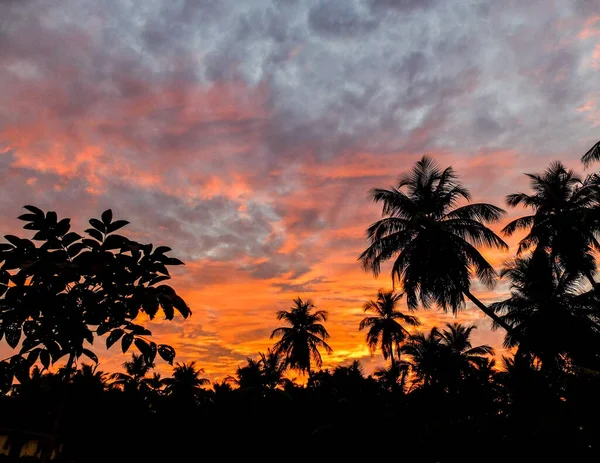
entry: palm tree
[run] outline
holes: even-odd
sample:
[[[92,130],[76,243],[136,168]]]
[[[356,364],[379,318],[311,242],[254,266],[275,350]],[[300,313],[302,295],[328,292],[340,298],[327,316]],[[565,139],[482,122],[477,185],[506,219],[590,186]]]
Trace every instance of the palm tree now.
[[[409,362],[402,361],[398,361],[387,367],[379,367],[374,371],[373,375],[378,381],[382,387],[390,392],[399,392],[403,393],[405,390],[409,372],[410,372],[410,366]]]
[[[241,389],[247,390],[254,389],[258,390],[262,389],[265,381],[260,360],[256,360],[248,357],[246,360],[246,365],[237,367],[236,373],[235,377],[230,376],[226,378],[227,382],[235,384]]]
[[[521,351],[532,353],[539,358],[546,369],[560,367],[567,356],[579,363],[584,364],[594,359],[596,350],[589,348],[598,343],[598,300],[595,291],[585,292],[581,290],[582,276],[567,272],[546,253],[535,253],[527,258],[517,258],[505,264],[500,276],[509,278],[511,285],[510,296],[505,300],[492,304],[491,308],[498,313],[505,323],[511,325],[518,338],[510,334],[505,335],[504,346],[510,348],[519,346]],[[527,344],[519,343],[519,339],[527,339]]]
[[[581,162],[587,167],[592,163],[596,161],[600,160],[600,141],[599,141],[595,144],[585,153],[581,159]]]
[[[125,373],[121,372],[113,373],[110,377],[113,381],[113,385],[120,387],[125,391],[138,392],[144,385],[144,379],[150,370],[154,368],[154,363],[148,363],[143,356],[134,353],[129,361],[124,362],[123,365]]]
[[[456,323],[446,324],[446,328],[441,331],[435,327],[426,335],[420,333],[411,337],[411,341],[405,346],[404,350],[412,359],[411,364],[416,377],[417,381],[425,386],[437,386],[445,389],[457,387],[458,383],[478,368],[483,368],[488,362],[488,356],[493,355],[494,351],[490,346],[484,345],[473,347],[470,338],[475,326],[466,326]]]
[[[506,199],[508,205],[512,207],[522,205],[533,209],[533,214],[518,218],[509,223],[503,230],[504,235],[510,236],[519,230],[527,230],[528,234],[519,242],[518,256],[530,249],[548,253],[571,273],[583,273],[594,287],[596,283],[593,276],[596,270],[594,250],[600,248],[597,238],[600,227],[598,212],[600,204],[600,187],[594,175],[582,180],[572,169],[566,169],[561,162],[552,162],[542,174],[526,174],[531,180],[532,194],[520,193],[508,195]]]
[[[211,384],[208,379],[199,376],[205,372],[202,368],[196,368],[194,361],[187,363],[177,363],[173,370],[172,377],[163,380],[166,385],[165,392],[172,397],[184,401],[197,399],[199,394],[203,390],[202,386]]]
[[[428,387],[439,382],[441,378],[441,371],[444,367],[443,349],[441,346],[441,338],[438,330],[435,326],[428,334],[418,333],[411,336],[410,342],[405,345],[404,352],[410,356],[411,360],[410,364],[415,375],[416,382]]]
[[[367,302],[364,306],[364,311],[373,313],[376,315],[366,317],[360,322],[359,331],[369,327],[366,338],[367,343],[372,354],[379,348],[381,349],[384,359],[390,358],[393,365],[394,363],[394,347],[400,360],[400,345],[408,338],[409,333],[402,325],[399,321],[411,326],[418,326],[420,323],[417,317],[406,315],[395,309],[403,294],[395,294],[393,290],[389,291],[379,290],[377,300]]]
[[[487,315],[506,329],[510,329],[495,314],[470,292],[470,275],[473,270],[481,283],[490,288],[495,284],[497,274],[493,268],[478,251],[477,246],[485,246],[508,250],[506,243],[491,230],[485,224],[498,222],[505,211],[491,204],[479,203],[470,203],[457,207],[460,200],[470,201],[471,195],[458,179],[451,166],[443,170],[430,158],[425,156],[408,172],[402,175],[396,188],[371,190],[373,201],[383,203],[383,218],[369,227],[367,233],[370,244],[359,258],[365,270],[371,270],[377,277],[384,262],[393,258],[392,277],[394,284],[400,283],[407,296],[408,307],[415,310],[420,302],[426,309],[435,303],[445,311],[450,310],[455,313],[464,306],[465,296]]]
[[[283,377],[288,366],[280,353],[274,350],[268,348],[266,353],[259,353],[262,373],[264,378],[264,384],[268,389],[273,390],[279,387],[285,387],[285,386],[289,380]]]
[[[148,378],[144,378],[142,381],[144,386],[150,391],[157,395],[161,395],[165,386],[166,386],[165,380],[160,373],[155,372],[152,376]]]
[[[307,371],[310,376],[312,360],[317,367],[322,367],[322,358],[318,348],[323,348],[328,354],[334,350],[324,340],[330,337],[322,322],[327,322],[327,312],[323,310],[315,310],[316,308],[310,300],[304,301],[299,297],[294,300],[295,305],[288,311],[283,310],[277,312],[277,319],[285,322],[288,326],[275,329],[271,334],[270,338],[280,338],[274,346],[274,352],[283,355],[288,366],[298,370],[302,373]]]
[[[460,368],[463,373],[467,373],[470,368],[479,368],[485,366],[489,360],[488,356],[493,356],[494,350],[490,345],[484,345],[473,347],[470,340],[472,331],[476,329],[475,325],[467,326],[455,322],[451,324],[447,323],[445,329],[439,333],[441,344],[451,350],[452,356],[456,361],[456,367]]]
[[[107,374],[99,370],[98,369],[98,364],[92,365],[84,363],[75,373],[72,377],[71,381],[77,390],[84,391],[88,393],[99,394],[106,390],[107,382]]]

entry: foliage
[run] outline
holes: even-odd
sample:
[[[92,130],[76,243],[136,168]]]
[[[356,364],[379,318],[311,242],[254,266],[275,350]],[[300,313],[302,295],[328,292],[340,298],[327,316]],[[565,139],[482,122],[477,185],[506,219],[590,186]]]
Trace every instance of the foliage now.
[[[498,222],[504,214],[503,210],[493,205],[484,203],[469,203],[471,195],[458,178],[452,167],[442,169],[430,158],[425,156],[409,171],[401,175],[397,188],[384,189],[376,188],[371,191],[372,200],[383,205],[383,218],[367,228],[367,235],[370,245],[359,258],[364,268],[378,275],[383,262],[393,259],[392,276],[394,283],[398,283],[406,294],[408,307],[415,310],[420,302],[426,309],[435,303],[445,311],[450,310],[455,313],[464,306],[464,296],[474,299],[470,292],[471,272],[475,273],[481,283],[492,288],[497,278],[496,272],[476,248],[482,246],[508,250],[506,243],[485,225]],[[498,318],[480,302],[477,306],[493,319]],[[461,201],[467,203],[459,207]]]
[[[387,291],[379,290],[377,300],[367,302],[364,306],[364,311],[373,313],[376,315],[366,317],[360,322],[359,331],[369,328],[366,338],[366,342],[373,354],[379,347],[381,349],[384,359],[390,358],[394,364],[394,348],[396,351],[398,359],[400,358],[401,345],[409,337],[409,332],[402,326],[401,322],[413,327],[420,324],[417,318],[400,312],[396,308],[403,294],[396,294],[392,291]]]
[[[181,261],[167,255],[171,248],[139,243],[116,233],[129,223],[124,220],[114,220],[111,210],[104,211],[100,219],[92,218],[85,237],[71,230],[70,219],[59,219],[53,210],[46,213],[34,206],[25,206],[28,212],[18,218],[25,222],[24,229],[34,231],[32,239],[22,238],[12,235],[5,235],[6,243],[0,244],[0,340],[4,337],[7,344],[19,352],[8,360],[0,362],[0,389],[7,391],[14,379],[24,379],[30,366],[39,361],[45,369],[66,356],[68,368],[83,354],[97,363],[98,357],[90,348],[100,337],[105,337],[107,349],[119,341],[124,354],[133,344],[149,364],[158,355],[171,364],[175,355],[174,349],[167,345],[158,345],[148,339],[152,332],[137,322],[139,314],[143,312],[152,319],[161,311],[167,320],[172,320],[177,310],[185,319],[191,313],[189,307],[173,288],[163,283],[170,278],[167,266],[182,265]]]
[[[271,339],[280,338],[274,346],[274,351],[278,354],[284,355],[286,364],[290,367],[310,374],[311,366],[311,361],[319,368],[322,364],[322,358],[318,348],[323,348],[327,353],[331,353],[332,349],[324,340],[330,337],[322,322],[327,321],[327,311],[317,309],[310,300],[304,301],[298,297],[294,302],[294,306],[288,311],[278,311],[277,316],[278,320],[284,321],[288,326],[275,329],[271,335]]]

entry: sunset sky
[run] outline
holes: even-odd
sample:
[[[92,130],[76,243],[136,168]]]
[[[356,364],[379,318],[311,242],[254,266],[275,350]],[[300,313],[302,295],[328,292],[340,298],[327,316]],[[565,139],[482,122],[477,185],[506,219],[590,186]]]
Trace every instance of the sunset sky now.
[[[129,234],[137,240],[167,245],[188,265],[177,270],[173,283],[194,310],[191,320],[151,323],[157,338],[176,347],[179,361],[196,360],[212,379],[223,378],[250,357],[272,345],[268,335],[277,325],[274,311],[290,307],[293,297],[312,298],[317,306],[329,311],[332,355],[324,358],[326,366],[360,358],[370,371],[384,360],[370,357],[358,327],[364,302],[391,283],[388,272],[376,279],[362,271],[356,259],[365,246],[364,230],[380,216],[380,207],[369,202],[366,194],[371,187],[388,187],[424,153],[433,156],[443,165],[454,165],[476,200],[503,205],[503,195],[528,188],[523,172],[539,171],[555,158],[580,169],[578,159],[600,136],[600,10],[598,0],[510,0],[489,2],[468,0],[244,0],[146,0],[138,2],[119,0],[0,0],[0,234],[23,233],[16,218],[27,203],[73,218],[76,229],[83,230],[86,219],[112,207],[116,217],[130,220]],[[499,347],[503,333],[491,333],[478,311],[468,309],[458,318],[480,325],[474,340]],[[127,358],[116,349],[108,354],[102,342],[95,346],[105,370],[115,369]],[[455,319],[434,309],[418,313],[427,328]],[[475,285],[473,290],[487,303],[507,291],[502,283],[492,293]],[[511,253],[484,253],[498,267]],[[513,209],[506,220],[523,213]]]

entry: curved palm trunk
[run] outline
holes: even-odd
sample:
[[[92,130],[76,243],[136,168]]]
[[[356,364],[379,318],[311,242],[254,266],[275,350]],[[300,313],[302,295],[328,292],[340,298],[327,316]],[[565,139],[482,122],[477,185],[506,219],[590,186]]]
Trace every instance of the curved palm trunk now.
[[[464,289],[462,291],[465,296],[472,302],[483,312],[500,326],[513,336],[517,336],[516,335],[512,327],[505,322],[493,311],[486,306],[480,301],[471,293],[468,290]]]

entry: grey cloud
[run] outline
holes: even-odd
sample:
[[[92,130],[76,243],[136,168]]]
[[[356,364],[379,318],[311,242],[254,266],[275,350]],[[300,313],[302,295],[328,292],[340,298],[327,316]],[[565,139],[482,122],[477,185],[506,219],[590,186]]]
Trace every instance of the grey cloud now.
[[[308,22],[312,29],[319,34],[349,38],[357,38],[376,29],[379,25],[378,21],[374,18],[369,16],[369,12],[364,8],[361,9],[359,4],[355,1],[349,0],[334,0],[326,2],[319,3],[308,12]]]

